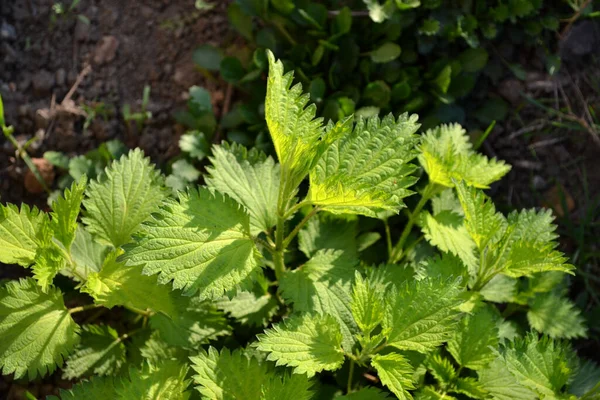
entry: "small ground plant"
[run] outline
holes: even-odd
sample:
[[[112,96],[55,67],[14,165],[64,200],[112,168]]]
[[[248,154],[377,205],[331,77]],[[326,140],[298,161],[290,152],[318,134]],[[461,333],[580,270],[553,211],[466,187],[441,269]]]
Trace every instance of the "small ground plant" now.
[[[442,126],[417,136],[417,116],[348,118],[324,126],[299,85],[292,86],[293,76],[270,54],[265,115],[279,163],[258,151],[226,143],[213,149],[206,185],[169,195],[163,177],[137,149],[111,164],[97,180],[79,179],[55,201],[49,214],[24,206],[7,205],[0,208],[0,262],[30,267],[33,277],[4,283],[0,290],[0,365],[4,374],[31,379],[61,370],[66,379],[82,379],[71,390],[61,391],[61,399],[286,399],[445,399],[462,398],[485,399],[593,399],[599,395],[600,368],[578,358],[566,339],[586,335],[585,323],[565,295],[565,276],[575,269],[558,250],[550,213],[530,210],[501,215],[482,191],[509,171],[507,164],[475,153],[464,130],[458,125]],[[387,221],[405,207],[404,200],[418,189],[420,197],[395,244]],[[387,254],[375,257],[368,251],[378,239],[377,223],[385,230]],[[71,278],[76,290],[62,294],[57,274]],[[98,309],[119,313],[119,319],[98,317]],[[372,221],[359,233],[357,217]]]

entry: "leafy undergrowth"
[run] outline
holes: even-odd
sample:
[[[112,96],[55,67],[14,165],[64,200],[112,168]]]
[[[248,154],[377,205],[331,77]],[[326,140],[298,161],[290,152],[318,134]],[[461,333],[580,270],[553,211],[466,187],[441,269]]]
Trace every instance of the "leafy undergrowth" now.
[[[559,251],[550,212],[528,210],[502,215],[483,191],[511,169],[506,163],[476,153],[460,125],[443,125],[418,135],[417,116],[349,118],[325,126],[299,85],[292,86],[293,76],[270,54],[265,114],[278,162],[255,149],[225,144],[213,149],[206,185],[171,194],[163,177],[139,150],[133,150],[108,166],[95,181],[82,177],[54,201],[51,214],[24,206],[5,205],[0,208],[0,261],[30,268],[34,277],[4,283],[0,291],[0,363],[3,373],[33,379],[60,369],[66,379],[82,379],[71,390],[61,391],[61,399],[207,398],[212,399],[299,399],[472,398],[477,399],[598,398],[600,370],[594,363],[578,358],[567,339],[586,336],[586,325],[575,305],[565,296],[566,276],[576,270]],[[118,327],[81,322],[77,314],[96,308],[129,310]],[[76,292],[88,294],[92,302],[67,309],[61,290],[54,283],[60,273],[75,281]],[[398,238],[392,237],[389,218],[406,208],[405,198],[419,197]]]

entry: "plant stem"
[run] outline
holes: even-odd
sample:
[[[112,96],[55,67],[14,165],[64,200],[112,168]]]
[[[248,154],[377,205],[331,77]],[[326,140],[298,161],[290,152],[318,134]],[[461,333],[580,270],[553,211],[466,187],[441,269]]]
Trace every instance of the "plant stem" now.
[[[95,304],[90,304],[88,305],[80,306],[69,309],[67,313],[72,314],[85,311],[96,308],[101,307],[101,305]]]
[[[351,359],[350,364],[348,381],[347,386],[347,394],[351,393],[352,387],[352,380],[353,378],[355,361]]]
[[[437,189],[436,184],[429,182],[423,191],[421,199],[410,214],[408,222],[406,224],[399,240],[395,247],[394,247],[391,255],[389,259],[389,263],[395,263],[401,259],[402,251],[406,241],[422,209],[431,198],[436,193]]]
[[[387,249],[388,255],[388,259],[391,259],[393,250],[393,246],[392,242],[391,233],[388,221],[389,220],[385,219],[384,222],[386,237]]]
[[[288,247],[291,242],[298,233],[303,226],[320,210],[319,207],[314,207],[303,219],[293,230],[285,239],[283,243],[283,247],[284,249]]]
[[[277,224],[275,234],[275,250],[273,255],[273,259],[275,268],[276,279],[280,281],[285,271],[284,254],[285,249],[284,246],[284,239],[285,219],[281,212],[278,216]]]

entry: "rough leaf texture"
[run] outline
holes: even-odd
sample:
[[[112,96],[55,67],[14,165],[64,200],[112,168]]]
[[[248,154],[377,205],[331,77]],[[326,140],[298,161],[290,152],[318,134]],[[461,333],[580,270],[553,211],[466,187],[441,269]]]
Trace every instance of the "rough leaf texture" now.
[[[269,353],[267,359],[273,361],[278,365],[284,365],[295,368],[293,373],[306,374],[310,377],[323,370],[337,370],[342,364],[345,358],[341,347],[342,337],[337,320],[330,315],[320,316],[304,315],[304,316],[291,318],[258,336],[259,340],[256,346],[259,350]]]
[[[586,337],[586,329],[585,322],[579,309],[567,298],[555,292],[550,292],[537,295],[530,304],[530,308],[527,313],[527,318],[532,328],[553,338],[565,338]]]
[[[190,393],[187,389],[190,383],[186,378],[188,367],[175,361],[167,361],[157,366],[147,364],[140,370],[130,369],[129,375],[129,379],[124,379],[121,385],[117,386],[116,393],[118,399],[130,399],[153,400],[157,399],[166,400],[186,400],[190,397]]]
[[[59,197],[52,205],[53,212],[51,214],[52,218],[51,225],[54,235],[63,246],[69,251],[74,240],[77,227],[77,222],[86,186],[85,180],[82,179],[78,182],[74,182],[70,189],[66,189],[63,195]]]
[[[350,120],[342,126],[344,136],[329,147],[310,174],[310,189],[306,199],[332,213],[353,213],[376,217],[378,211],[387,210],[396,212],[405,205],[401,200],[412,193],[408,188],[416,182],[416,178],[411,175],[417,167],[409,162],[417,156],[416,147],[418,136],[414,134],[418,130],[417,116],[402,115],[396,120],[391,114],[381,120],[377,117],[359,120],[353,127]],[[327,129],[338,129],[331,126]]]
[[[280,172],[279,165],[275,164],[274,160],[255,148],[249,151],[245,147],[236,144],[230,145],[224,142],[223,145],[214,147],[211,156],[212,167],[206,168],[210,175],[204,179],[208,186],[228,195],[244,206],[250,215],[250,225],[252,234],[257,234],[263,231],[267,231],[277,223],[277,204],[279,189]]]
[[[64,305],[62,295],[58,289],[51,288],[44,294],[33,279],[23,279],[9,282],[0,290],[0,357],[0,363],[4,374],[14,373],[17,378],[22,377],[27,373],[29,380],[34,379],[38,374],[43,375],[53,372],[57,366],[61,366],[65,357],[70,353],[78,342],[79,327],[73,320]]]
[[[27,267],[33,263],[35,258],[38,242],[36,238],[36,233],[47,218],[45,214],[41,212],[36,208],[31,208],[25,204],[22,205],[20,211],[15,205],[9,204],[5,206],[0,205],[0,262],[7,264],[18,264],[22,266]]]
[[[386,386],[401,400],[414,398],[408,391],[415,388],[412,378],[414,370],[408,361],[401,354],[394,353],[383,355],[375,355],[371,360],[371,365],[375,368],[382,383]]]
[[[257,270],[259,266],[260,254],[250,235],[249,218],[245,212],[234,200],[217,192],[213,193],[209,189],[201,188],[188,193],[178,192],[179,200],[168,200],[153,219],[145,225],[143,233],[136,244],[131,246],[126,253],[129,265],[145,264],[144,274],[159,274],[159,283],[165,283],[172,280],[174,288],[185,290],[188,295],[198,292],[202,298],[216,298],[233,289]]]
[[[90,182],[84,202],[86,212],[83,222],[88,226],[88,230],[99,238],[117,247],[129,242],[132,236],[139,228],[141,223],[148,219],[151,213],[157,210],[159,205],[166,195],[161,174],[150,163],[149,158],[145,158],[141,150],[135,149],[107,168],[99,181]]]

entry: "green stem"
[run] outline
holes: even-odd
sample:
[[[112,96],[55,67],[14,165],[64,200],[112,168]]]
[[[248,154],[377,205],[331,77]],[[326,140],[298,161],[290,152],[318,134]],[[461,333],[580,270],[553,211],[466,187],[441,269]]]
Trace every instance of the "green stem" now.
[[[387,249],[388,255],[388,259],[391,259],[393,250],[393,246],[392,242],[391,233],[388,221],[389,220],[385,219],[384,222],[386,237]]]
[[[314,207],[302,220],[285,239],[283,243],[283,248],[286,249],[294,238],[305,224],[320,210],[319,207]]]
[[[403,247],[422,209],[438,190],[436,184],[430,182],[424,189],[420,200],[410,214],[409,219],[405,227],[397,244],[393,249],[392,254],[389,259],[389,263],[396,263],[401,259]]]
[[[276,27],[280,32],[289,42],[292,46],[296,46],[296,42],[283,25],[278,22],[274,21],[271,21],[272,25]]]
[[[275,233],[275,250],[273,255],[273,259],[275,268],[276,279],[280,281],[285,271],[284,254],[285,249],[283,245],[284,245],[284,238],[285,220],[281,213],[278,217],[276,230]]]
[[[354,371],[354,367],[355,363],[354,360],[351,360],[350,363],[349,374],[347,386],[347,394],[351,393],[352,389],[352,382]]]
[[[101,305],[95,304],[90,304],[88,305],[80,306],[69,309],[67,313],[72,314],[85,311],[92,309],[101,307]]]

